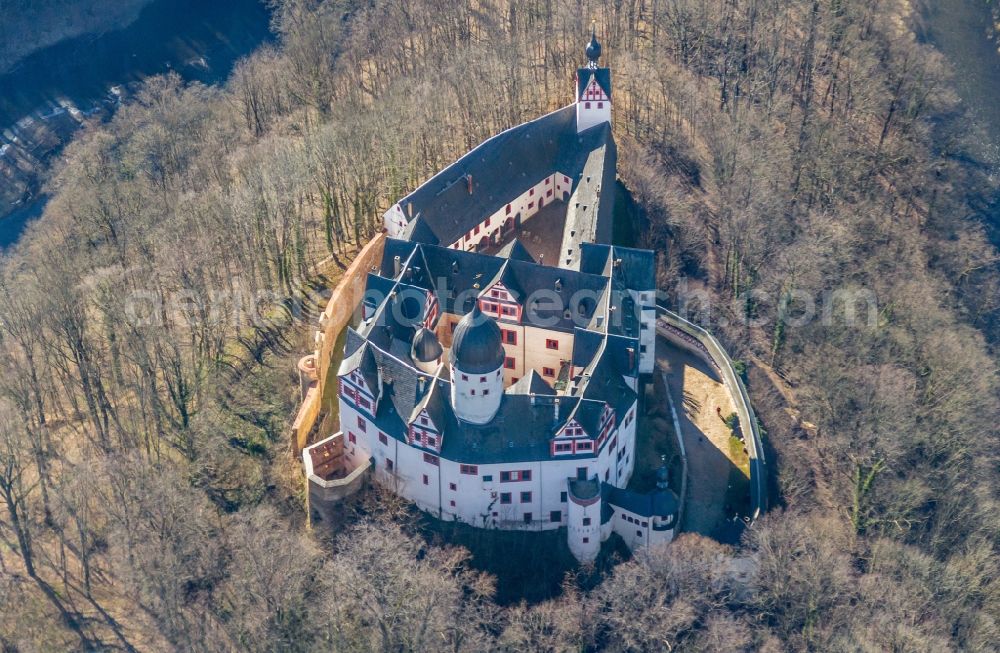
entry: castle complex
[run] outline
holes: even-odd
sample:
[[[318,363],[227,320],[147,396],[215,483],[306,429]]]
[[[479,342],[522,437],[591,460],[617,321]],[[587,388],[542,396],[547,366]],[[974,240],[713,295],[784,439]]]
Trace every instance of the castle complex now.
[[[590,62],[576,72],[575,103],[488,139],[392,206],[383,217],[387,236],[381,260],[368,274],[359,319],[348,331],[338,375],[340,431],[337,452],[349,470],[369,469],[375,480],[435,516],[484,528],[539,530],[565,528],[570,550],[581,562],[596,559],[602,542],[616,531],[630,548],[672,540],[679,506],[662,468],[652,493],[626,490],[636,463],[636,426],[640,377],[653,371],[656,329],[654,252],[611,245],[616,176],[616,149],[610,125],[612,97],[610,69],[598,66],[601,48],[593,35],[585,51]],[[559,224],[548,258],[530,249],[543,222]],[[308,449],[303,457],[310,475],[332,448]]]

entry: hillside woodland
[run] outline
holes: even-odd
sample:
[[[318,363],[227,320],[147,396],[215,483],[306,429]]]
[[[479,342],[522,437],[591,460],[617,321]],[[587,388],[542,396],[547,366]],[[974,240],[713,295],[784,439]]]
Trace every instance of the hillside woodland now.
[[[88,649],[158,650],[573,651],[993,650],[1000,636],[1000,572],[997,509],[997,254],[984,236],[979,211],[994,189],[966,146],[977,139],[950,88],[951,70],[909,31],[905,3],[886,0],[536,0],[524,2],[285,0],[274,6],[278,41],[240,63],[224,87],[184,86],[173,76],[153,78],[111,121],[84,129],[52,176],[47,212],[0,264],[0,644],[4,651]],[[293,362],[310,347],[318,291],[334,281],[392,201],[490,134],[568,103],[592,17],[614,75],[621,180],[632,194],[644,225],[639,245],[660,250],[659,284],[676,303],[679,279],[703,291],[699,315],[747,366],[749,389],[766,433],[775,505],[733,548],[692,534],[619,564],[596,586],[570,579],[550,601],[500,605],[490,576],[476,569],[465,550],[418,538],[392,500],[372,495],[335,533],[306,529],[300,479],[286,432],[299,395]],[[828,320],[799,325],[806,299],[845,289],[874,293],[876,316],[849,327],[842,301]]]
[[[7,71],[21,59],[40,49],[66,39],[92,32],[99,32],[123,27],[136,18],[142,7],[151,0],[0,0],[0,73]]]

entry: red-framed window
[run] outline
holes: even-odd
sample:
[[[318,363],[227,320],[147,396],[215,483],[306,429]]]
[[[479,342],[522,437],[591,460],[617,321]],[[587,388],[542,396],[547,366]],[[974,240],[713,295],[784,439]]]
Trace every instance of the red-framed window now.
[[[366,432],[366,422],[362,417],[358,416],[357,421],[357,425],[359,429],[363,432]]]
[[[551,180],[551,178],[547,178],[545,179],[545,183],[546,185],[550,184]]]
[[[478,475],[478,466],[474,465],[469,465],[462,464],[460,467],[460,473],[468,475]]]
[[[450,500],[450,507],[456,507],[456,501],[454,500]]]
[[[457,485],[454,483],[449,483],[449,490],[453,491],[457,491]]]
[[[429,435],[425,435],[427,446],[434,447],[436,447],[436,438],[433,436]]]
[[[392,459],[387,458],[385,461],[386,465],[386,469],[391,472],[394,468],[394,463]]]
[[[515,369],[516,360],[512,357],[505,357],[504,363],[504,367],[508,369]]]
[[[593,448],[593,443],[590,441],[582,441],[576,443],[576,449],[579,451],[591,451]]]
[[[534,208],[535,203],[534,202],[530,202],[528,205],[528,207],[529,209]]]
[[[548,189],[546,193],[546,197],[550,197],[553,195],[553,191],[552,189]]]
[[[350,443],[355,444],[356,444],[356,436],[353,432],[349,432],[348,435],[348,439]]]
[[[475,235],[476,234],[479,234],[480,230],[480,225],[476,225],[473,231]]]
[[[501,298],[501,292],[498,290],[493,289],[495,290],[491,290],[490,295],[491,297],[496,298]]]
[[[500,493],[500,503],[503,505],[511,504],[512,502],[511,496],[512,496],[510,492]]]
[[[491,219],[489,218],[487,218],[484,223],[485,227],[489,227]]]
[[[532,499],[532,491],[522,491],[520,494],[520,503],[531,503]]]
[[[488,379],[484,376],[480,376],[479,382],[481,383],[485,383],[487,380]]]
[[[468,377],[466,374],[462,374],[461,377],[462,381],[468,381]]]
[[[546,339],[546,349],[557,350],[559,347],[559,341],[556,339]]]
[[[565,453],[572,452],[573,447],[571,442],[558,442],[554,444],[554,452],[559,453]]]
[[[429,485],[429,479],[428,475],[424,474],[423,476],[422,474],[422,480],[424,485]]]
[[[388,445],[388,439],[386,434],[381,432],[380,431],[378,438],[380,443],[384,445]]]
[[[503,342],[506,344],[517,345],[517,331],[502,329]]]
[[[590,109],[591,107],[591,103],[589,102],[585,102],[585,107],[586,109]]]
[[[425,426],[428,425],[428,419],[425,417],[420,417],[420,423]]]
[[[508,216],[511,212],[511,204],[507,204],[505,210],[505,214],[508,214]]]
[[[597,108],[600,109],[604,108],[603,107],[603,102],[598,102],[597,104]]]
[[[543,376],[550,377],[554,377],[555,373],[555,369],[548,367],[543,367],[542,371],[543,375]]]
[[[512,471],[501,471],[500,476],[501,482],[531,481],[531,470],[514,470]]]
[[[425,452],[423,455],[424,462],[437,466],[439,465],[439,457]]]
[[[517,314],[516,308],[511,306],[501,306],[501,314],[505,316],[516,316]]]
[[[529,190],[529,196],[533,196],[535,192],[533,188]]]

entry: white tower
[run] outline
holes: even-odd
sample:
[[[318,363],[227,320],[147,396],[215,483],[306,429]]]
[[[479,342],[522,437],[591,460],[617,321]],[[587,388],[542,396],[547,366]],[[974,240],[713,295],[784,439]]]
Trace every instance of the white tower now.
[[[485,424],[491,421],[499,408],[503,395],[503,377],[502,370],[505,357],[500,330],[495,321],[482,313],[477,303],[473,310],[460,320],[454,331],[450,353],[451,400],[455,414],[460,420],[474,424]]]
[[[601,54],[601,47],[596,38],[596,26],[592,31],[592,37],[586,48],[586,53],[588,60],[587,66],[577,70],[576,110],[578,134],[589,128],[611,120],[611,82],[610,69],[598,67],[598,60]]]
[[[600,483],[596,476],[589,480],[567,479],[568,497],[567,533],[569,550],[580,563],[593,562],[599,554],[601,542],[601,522],[602,504]]]

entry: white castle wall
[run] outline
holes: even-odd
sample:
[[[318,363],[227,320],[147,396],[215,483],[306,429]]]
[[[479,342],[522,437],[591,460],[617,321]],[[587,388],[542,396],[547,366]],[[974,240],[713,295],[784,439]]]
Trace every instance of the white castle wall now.
[[[482,527],[510,529],[545,530],[567,526],[568,506],[562,495],[567,492],[566,479],[577,476],[578,468],[586,467],[586,476],[604,479],[622,488],[630,477],[634,463],[635,422],[608,435],[608,443],[617,435],[618,442],[614,451],[606,444],[596,457],[482,465],[475,465],[475,473],[464,473],[461,462],[444,459],[386,434],[383,442],[379,431],[363,412],[341,398],[340,405],[341,428],[345,435],[345,458],[358,464],[371,458],[377,481],[427,511],[443,519],[456,520]],[[502,482],[502,472],[530,470],[531,480]],[[511,493],[510,504],[501,503],[501,493]],[[521,501],[521,492],[531,492],[530,502]],[[531,513],[531,523],[524,522],[525,513]],[[559,511],[559,521],[553,521],[553,511]],[[359,418],[365,423],[364,428],[359,427]],[[618,451],[625,452],[619,459]]]

